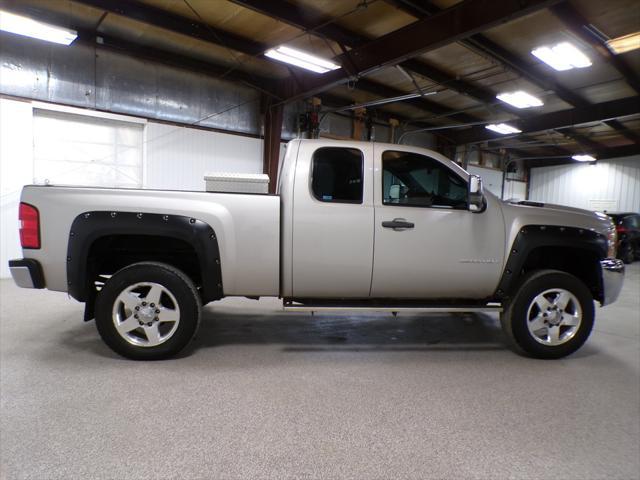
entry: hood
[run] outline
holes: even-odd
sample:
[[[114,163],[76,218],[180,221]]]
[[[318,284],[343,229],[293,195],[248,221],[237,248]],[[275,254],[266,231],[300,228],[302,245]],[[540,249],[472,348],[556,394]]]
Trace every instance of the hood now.
[[[571,227],[583,228],[596,231],[602,234],[606,235],[611,225],[611,220],[606,214],[572,207],[559,205],[525,201],[516,203],[508,202],[503,202],[502,204],[505,220],[509,220],[522,226],[527,225],[553,225]]]

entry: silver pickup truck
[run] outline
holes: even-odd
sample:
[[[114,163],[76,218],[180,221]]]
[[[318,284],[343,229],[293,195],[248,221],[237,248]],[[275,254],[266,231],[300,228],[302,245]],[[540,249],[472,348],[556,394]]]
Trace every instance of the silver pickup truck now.
[[[615,301],[622,287],[625,266],[615,258],[616,230],[605,215],[577,209],[527,202],[507,203],[482,190],[481,180],[436,152],[402,145],[324,140],[295,140],[288,143],[278,177],[276,195],[43,186],[26,186],[22,193],[20,211],[23,259],[10,261],[12,275],[18,286],[66,292],[85,305],[85,320],[95,319],[99,334],[112,350],[131,359],[158,359],[173,356],[191,341],[199,325],[202,305],[229,296],[282,297],[284,309],[315,311],[337,309],[442,312],[494,311],[500,313],[504,331],[517,351],[538,358],[559,358],[575,352],[589,337],[594,321],[594,299],[603,306]]]

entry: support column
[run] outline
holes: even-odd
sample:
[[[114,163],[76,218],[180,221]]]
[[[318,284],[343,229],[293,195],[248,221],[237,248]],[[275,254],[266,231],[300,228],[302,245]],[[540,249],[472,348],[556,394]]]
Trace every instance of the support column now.
[[[365,125],[365,121],[366,109],[361,107],[354,110],[353,115],[353,129],[352,138],[357,141],[362,141],[362,133]]]
[[[263,172],[269,176],[269,193],[275,193],[276,189],[278,169],[279,165],[279,156],[283,118],[283,105],[272,106],[271,101],[267,100],[263,102],[264,124],[263,161]]]
[[[389,120],[390,130],[390,134],[389,143],[396,143],[396,131],[399,125],[399,121],[398,120],[394,118],[390,118]]]

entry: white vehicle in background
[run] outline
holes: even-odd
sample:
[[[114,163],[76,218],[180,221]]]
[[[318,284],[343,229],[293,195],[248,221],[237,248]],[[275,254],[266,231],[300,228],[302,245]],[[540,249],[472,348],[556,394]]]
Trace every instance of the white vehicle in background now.
[[[370,309],[391,311],[499,311],[505,332],[517,350],[538,358],[560,358],[577,350],[587,339],[594,323],[594,299],[604,306],[616,300],[623,282],[624,266],[615,256],[615,229],[606,216],[583,210],[525,202],[509,204],[482,190],[481,180],[434,151],[401,145],[324,140],[294,140],[288,144],[278,179],[276,195],[43,186],[25,186],[20,210],[23,259],[10,261],[10,269],[18,286],[67,292],[85,305],[85,320],[95,318],[99,334],[115,352],[133,359],[158,359],[173,356],[190,342],[198,326],[202,305],[228,296],[281,297],[285,309]]]

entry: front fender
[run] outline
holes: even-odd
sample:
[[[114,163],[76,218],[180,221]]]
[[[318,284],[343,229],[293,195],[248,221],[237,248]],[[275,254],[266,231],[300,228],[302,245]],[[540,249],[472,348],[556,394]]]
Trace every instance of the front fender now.
[[[550,225],[528,225],[521,228],[512,244],[499,284],[493,298],[503,300],[512,297],[517,287],[521,274],[529,256],[534,250],[544,247],[580,250],[587,252],[599,260],[603,260],[607,256],[607,237],[593,230],[581,228]],[[602,296],[602,277],[600,274],[598,289],[598,295]],[[598,269],[601,265],[594,265]]]

